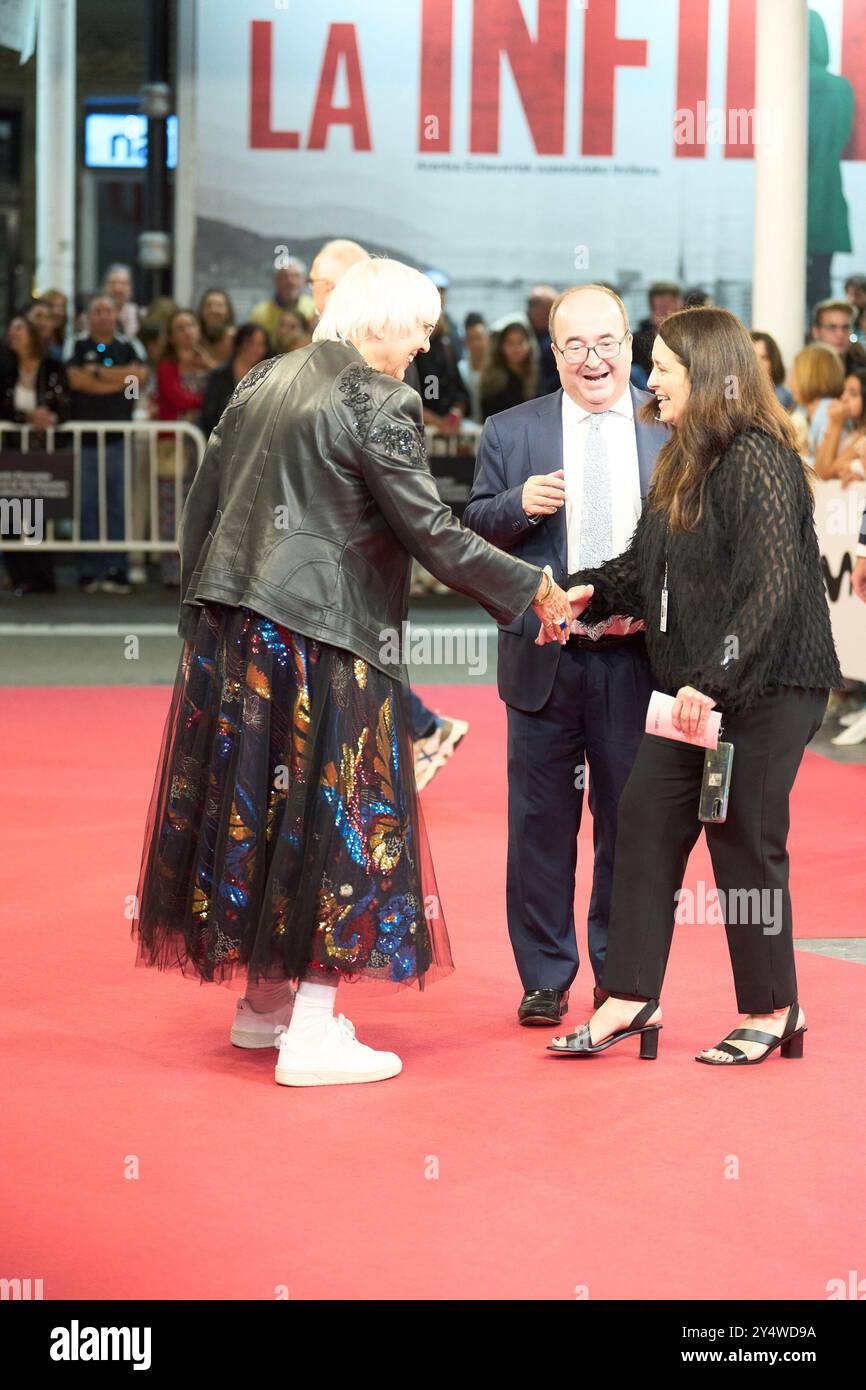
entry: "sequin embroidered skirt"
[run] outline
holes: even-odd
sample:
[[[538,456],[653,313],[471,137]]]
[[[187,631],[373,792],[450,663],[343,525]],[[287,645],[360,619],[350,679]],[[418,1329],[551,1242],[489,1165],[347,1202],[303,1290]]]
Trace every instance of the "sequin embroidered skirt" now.
[[[423,985],[454,968],[414,783],[410,724],[402,685],[353,654],[294,633],[249,610],[209,604],[201,610],[195,637],[185,643],[171,702],[149,814],[132,933],[138,942],[136,962],[228,984],[239,971],[253,980],[297,979],[308,971],[338,970],[344,978]]]

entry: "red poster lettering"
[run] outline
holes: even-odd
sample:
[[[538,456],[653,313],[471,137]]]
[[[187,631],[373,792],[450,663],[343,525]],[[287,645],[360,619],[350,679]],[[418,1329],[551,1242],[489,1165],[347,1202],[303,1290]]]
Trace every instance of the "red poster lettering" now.
[[[299,133],[294,131],[274,131],[271,126],[272,90],[272,37],[273,21],[252,21],[251,27],[250,112],[249,135],[250,148],[297,149],[300,143]]]
[[[452,54],[453,34],[453,0],[422,0],[418,149],[420,153],[440,152],[451,153]]]
[[[727,118],[727,138],[724,151],[724,158],[749,159],[754,158],[754,121],[758,118],[755,110],[756,21],[756,0],[729,0],[726,98]]]
[[[509,61],[536,151],[540,154],[559,155],[564,153],[565,72],[568,2],[564,0],[538,0],[537,40],[531,39],[518,0],[475,0],[473,18],[470,153],[498,153],[500,116],[500,56],[504,53]]]
[[[325,149],[329,129],[333,125],[349,125],[352,130],[353,150],[369,151],[371,147],[363,83],[354,24],[336,23],[330,25],[308,141],[308,149]],[[332,103],[338,68],[341,58],[345,63],[348,103],[345,107],[337,107]]]
[[[845,159],[856,160],[866,160],[866,0],[845,0],[843,12],[841,74],[848,79],[854,91],[854,121],[850,140],[844,154]]]
[[[613,130],[615,75],[617,67],[646,66],[647,43],[642,39],[619,39],[616,35],[616,0],[589,0],[585,13],[582,154],[607,157],[613,155]]]
[[[708,86],[709,0],[680,0],[678,27],[676,109],[675,135],[682,122],[684,113],[689,113],[692,139],[674,139],[674,154],[676,158],[703,158],[706,152],[705,125],[699,118],[699,111],[706,113]]]

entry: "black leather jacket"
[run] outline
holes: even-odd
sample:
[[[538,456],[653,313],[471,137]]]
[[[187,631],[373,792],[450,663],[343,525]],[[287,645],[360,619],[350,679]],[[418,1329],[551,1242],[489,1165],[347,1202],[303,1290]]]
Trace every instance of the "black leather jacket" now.
[[[199,604],[209,601],[247,607],[295,631],[353,652],[388,674],[406,680],[405,668],[395,649],[407,612],[412,555],[447,585],[475,599],[500,623],[509,623],[530,606],[542,578],[541,570],[492,546],[460,524],[440,498],[425,457],[420,398],[410,387],[372,369],[353,344],[327,341],[260,363],[238,384],[212,436],[187,498],[180,533],[182,603],[178,631],[186,639],[195,631]]]

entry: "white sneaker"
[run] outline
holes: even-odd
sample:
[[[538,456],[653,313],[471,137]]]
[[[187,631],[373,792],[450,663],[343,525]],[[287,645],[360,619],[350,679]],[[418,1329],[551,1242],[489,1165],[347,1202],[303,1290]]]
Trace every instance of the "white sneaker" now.
[[[231,1043],[236,1046],[249,1049],[273,1047],[279,1047],[281,1037],[290,1022],[294,1001],[294,990],[288,1003],[278,1010],[267,1013],[256,1012],[245,997],[238,1000],[235,1019],[230,1034]]]
[[[308,1040],[302,1035],[293,1037],[290,1030],[281,1036],[279,1056],[275,1071],[275,1079],[281,1085],[308,1086],[370,1082],[391,1078],[401,1072],[402,1060],[394,1053],[375,1050],[357,1041],[353,1024],[343,1015],[327,1017],[320,1033],[317,1029]]]
[[[831,739],[831,743],[836,746],[854,746],[866,741],[866,710],[861,709],[858,713],[857,718],[850,722],[844,730]]]
[[[414,766],[417,791],[423,790],[451,756],[467,732],[470,725],[465,721],[437,715],[437,726],[433,733],[426,738],[414,741]]]

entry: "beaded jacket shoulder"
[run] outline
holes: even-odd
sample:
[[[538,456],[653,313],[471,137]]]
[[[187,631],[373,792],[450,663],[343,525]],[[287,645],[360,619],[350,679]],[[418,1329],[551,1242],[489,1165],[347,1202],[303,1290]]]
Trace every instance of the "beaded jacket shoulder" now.
[[[373,378],[378,376],[370,365],[354,363],[339,373],[336,384],[341,400],[350,417],[354,433],[363,441],[369,428],[376,407],[373,400]]]
[[[236,385],[227,403],[227,407],[236,406],[246,399],[257,386],[265,379],[281,360],[280,355],[265,360],[253,367]]]
[[[426,455],[423,431],[419,424],[406,422],[410,418],[399,407],[411,399],[410,388],[403,389],[368,365],[352,364],[341,372],[336,383],[337,391],[348,416],[352,432],[360,443],[375,452],[419,466],[425,463]]]

